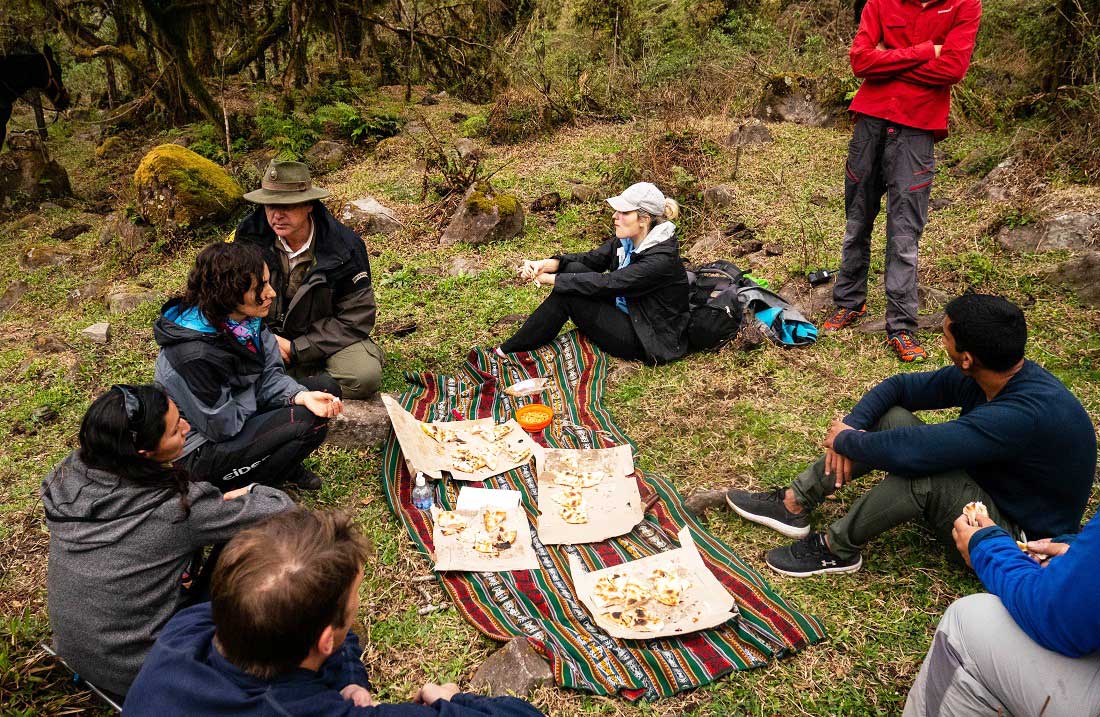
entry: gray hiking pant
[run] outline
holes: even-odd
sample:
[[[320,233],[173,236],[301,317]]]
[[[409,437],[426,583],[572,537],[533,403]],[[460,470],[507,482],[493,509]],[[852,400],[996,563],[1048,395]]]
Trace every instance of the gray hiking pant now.
[[[842,558],[852,558],[860,553],[863,545],[876,536],[904,523],[918,519],[923,521],[946,547],[949,559],[962,563],[951,536],[954,522],[962,513],[963,506],[972,501],[983,501],[993,521],[1019,538],[1018,528],[1000,512],[989,494],[965,471],[957,469],[928,476],[911,477],[888,474],[852,504],[847,514],[830,525],[827,532],[830,550]],[[823,456],[807,468],[792,482],[791,487],[799,504],[810,511],[821,504],[835,489],[835,477],[825,475]],[[912,412],[899,407],[893,407],[883,416],[872,430],[879,431],[923,424]],[[853,463],[852,480],[874,470],[865,464]]]
[[[983,593],[965,597],[951,604],[940,621],[931,646],[908,696],[902,717],[947,717],[1000,716],[1087,717],[1100,715],[1100,654],[1070,658],[1042,647],[1033,641],[1021,630],[996,596]]]
[[[845,196],[846,224],[840,269],[833,292],[836,307],[858,310],[866,300],[872,231],[885,194],[887,198],[885,289],[887,299],[886,328],[888,333],[904,330],[915,331],[918,308],[917,283],[918,246],[927,219],[929,199],[934,172],[933,132],[908,127],[865,115],[859,115],[850,141],[845,170]]]

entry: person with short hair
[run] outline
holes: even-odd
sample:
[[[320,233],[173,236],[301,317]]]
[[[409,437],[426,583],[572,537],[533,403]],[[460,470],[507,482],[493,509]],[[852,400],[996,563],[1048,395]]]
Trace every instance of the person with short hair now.
[[[321,202],[330,192],[314,185],[307,166],[299,162],[273,160],[264,173],[261,188],[243,196],[259,206],[237,226],[233,240],[261,247],[271,269],[275,296],[270,314],[264,319],[273,332],[287,372],[298,380],[322,373],[331,376],[341,387],[344,399],[363,399],[379,391],[384,353],[370,338],[377,312],[368,253],[362,239],[352,230],[338,221]]]
[[[159,717],[166,714],[186,714],[192,717],[224,717],[246,715],[309,717],[538,717],[542,713],[523,700],[510,697],[487,698],[460,692],[456,684],[424,684],[411,704],[380,704],[374,699],[360,655],[362,650],[352,628],[360,606],[359,594],[367,553],[366,542],[345,512],[313,512],[300,509],[279,516],[236,536],[223,551],[213,577],[211,601],[180,612],[164,629],[128,695],[123,710],[124,717]]]
[[[330,376],[320,375],[298,382],[286,375],[275,338],[262,322],[276,297],[270,283],[270,271],[259,248],[251,244],[218,242],[201,250],[188,277],[185,296],[167,302],[154,325],[154,337],[161,348],[155,366],[155,376],[172,397],[191,426],[178,465],[228,491],[252,482],[274,485],[290,483],[302,489],[317,490],[322,480],[301,464],[321,444],[327,435],[328,420],[341,412],[340,387]]]
[[[223,543],[240,530],[294,505],[284,492],[263,486],[246,486],[223,494],[207,482],[193,482],[185,470],[172,465],[183,449],[189,425],[165,391],[156,385],[116,385],[93,401],[80,424],[79,447],[59,463],[42,483],[41,496],[49,532],[47,599],[54,649],[76,672],[121,702],[159,632],[174,613],[200,592],[203,577],[196,554],[205,548]]]
[[[884,273],[887,343],[902,362],[923,362],[928,354],[917,340],[918,272],[919,245],[928,216],[929,200],[936,170],[934,143],[947,136],[951,88],[965,77],[976,42],[982,11],[981,0],[870,0],[863,6],[849,54],[853,74],[862,81],[849,108],[856,119],[844,169],[846,223],[839,270],[833,292],[835,312],[822,326],[826,333],[848,328],[865,316],[872,233],[885,195],[887,216]]]
[[[559,255],[539,261],[524,260],[518,276],[553,288],[549,295],[513,336],[496,349],[498,356],[532,350],[551,342],[568,320],[572,320],[582,334],[603,350],[616,357],[660,365],[680,358],[688,352],[687,331],[689,316],[687,275],[681,260],[673,220],[679,216],[679,205],[649,182],[633,184],[620,195],[606,200],[615,211],[613,216],[615,236],[591,252]]]
[[[781,574],[799,577],[822,573],[854,572],[862,566],[861,548],[872,538],[903,523],[921,518],[945,545],[950,545],[954,519],[968,502],[983,501],[995,523],[1019,537],[1046,538],[1078,531],[1097,468],[1094,424],[1078,400],[1056,377],[1024,356],[1027,333],[1025,317],[1019,307],[996,295],[966,294],[945,306],[943,345],[953,365],[931,372],[899,374],[882,382],[866,394],[843,420],[834,420],[825,439],[826,454],[801,473],[791,486],[757,494],[735,489],[727,492],[727,502],[740,516],[801,540],[766,553],[767,564]],[[810,532],[810,513],[831,493],[873,469],[888,473],[824,532]],[[961,408],[958,419],[926,425],[912,412]]]
[[[1028,542],[1023,552],[1009,534],[989,519],[981,516],[973,526],[963,515],[955,520],[954,539],[961,556],[971,565],[989,592],[968,596],[951,603],[940,622],[905,705],[903,717],[969,717],[973,715],[1043,715],[1047,717],[1095,717],[1100,715],[1100,615],[1095,602],[1100,593],[1100,515],[1094,515],[1079,534]]]

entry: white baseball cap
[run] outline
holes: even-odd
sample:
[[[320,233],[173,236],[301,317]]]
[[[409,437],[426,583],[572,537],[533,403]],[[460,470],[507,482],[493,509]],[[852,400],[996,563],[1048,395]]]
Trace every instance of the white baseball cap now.
[[[655,217],[663,216],[665,209],[665,196],[653,183],[641,182],[632,185],[619,195],[606,200],[611,207],[620,212],[628,212],[641,210]]]

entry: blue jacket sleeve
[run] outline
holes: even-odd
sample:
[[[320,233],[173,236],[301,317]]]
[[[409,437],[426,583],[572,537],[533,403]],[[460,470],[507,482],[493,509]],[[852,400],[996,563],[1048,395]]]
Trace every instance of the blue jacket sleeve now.
[[[910,411],[935,410],[961,406],[963,394],[973,382],[952,365],[933,372],[898,374],[883,381],[867,392],[843,421],[854,428],[864,430],[872,428],[892,407],[899,406]]]
[[[1028,445],[1037,418],[1024,406],[1008,400],[1002,403],[988,405],[946,423],[902,427],[878,432],[844,431],[835,438],[834,447],[838,453],[875,468],[905,476],[920,476],[987,463],[994,460],[1005,461],[1017,455]]]
[[[326,684],[338,691],[351,684],[359,685],[368,690],[372,689],[364,666],[360,658],[362,651],[358,638],[353,632],[349,631],[340,650],[329,657],[322,666],[321,672]]]
[[[1018,548],[1012,538],[1000,528],[985,528],[972,536],[969,549],[972,566],[985,587],[999,598],[1022,630],[1043,647],[1074,658],[1100,651],[1100,614],[1095,604],[1100,591],[1100,573],[1095,566],[1100,554],[1100,522],[1095,515],[1085,527],[1069,551],[1049,560],[1046,568],[1037,564]]]
[[[450,700],[438,700],[430,706],[409,703],[399,704],[384,704],[374,707],[358,708],[351,705],[343,717],[544,717],[540,711],[524,700],[511,697],[486,697],[465,693],[459,693]]]

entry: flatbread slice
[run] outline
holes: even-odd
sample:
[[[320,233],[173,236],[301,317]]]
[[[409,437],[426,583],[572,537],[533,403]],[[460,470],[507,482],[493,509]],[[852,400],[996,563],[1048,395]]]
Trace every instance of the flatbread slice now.
[[[509,462],[519,464],[525,463],[530,460],[532,453],[531,448],[521,445],[512,449],[505,447],[502,452],[504,456],[508,458]]]
[[[486,441],[492,443],[498,442],[512,432],[513,426],[507,423],[503,423],[489,427],[477,429],[474,433],[481,436]]]
[[[583,502],[583,494],[579,489],[567,488],[551,498],[556,502],[565,507],[570,508],[577,508],[581,506]]]
[[[456,432],[434,423],[421,422],[420,427],[424,433],[434,440],[440,443],[454,442],[458,439]]]
[[[614,610],[603,614],[615,622],[629,629],[635,629],[645,631],[658,631],[664,627],[664,623],[648,608],[644,604],[619,610]]]
[[[972,526],[977,526],[979,517],[989,518],[989,514],[987,509],[983,502],[979,501],[973,501],[964,506],[963,511],[964,516],[966,516],[968,524]]]
[[[612,574],[598,579],[594,585],[592,591],[592,596],[600,607],[606,607],[610,605],[623,603],[624,597],[622,589],[625,582],[625,576],[618,574]]]
[[[665,605],[674,607],[679,604],[682,591],[691,585],[690,583],[663,570],[657,569],[652,572],[650,578],[654,599]]]
[[[451,452],[451,457],[453,461],[453,466],[462,472],[473,473],[482,468],[486,467],[488,464],[485,457],[479,453],[470,449],[463,447],[456,447]]]
[[[507,512],[500,510],[485,509],[483,516],[483,524],[486,532],[491,533],[495,532],[497,528],[502,527],[507,517]]]
[[[499,551],[495,544],[492,536],[488,535],[483,535],[475,540],[473,546],[474,550],[482,554],[491,556],[495,556],[499,554]]]
[[[575,524],[587,524],[589,520],[587,512],[583,504],[574,507],[566,506],[561,509],[560,515],[566,523]]]
[[[501,526],[497,530],[493,536],[494,543],[494,547],[500,550],[505,550],[509,548],[514,544],[517,537],[517,530],[511,529]]]
[[[467,519],[460,515],[454,511],[442,511],[437,514],[436,523],[444,536],[454,535],[465,530],[468,524]]]
[[[628,606],[638,605],[646,602],[650,600],[652,596],[650,589],[642,583],[634,579],[628,579],[623,586],[622,590],[624,599],[623,600],[624,604]]]

